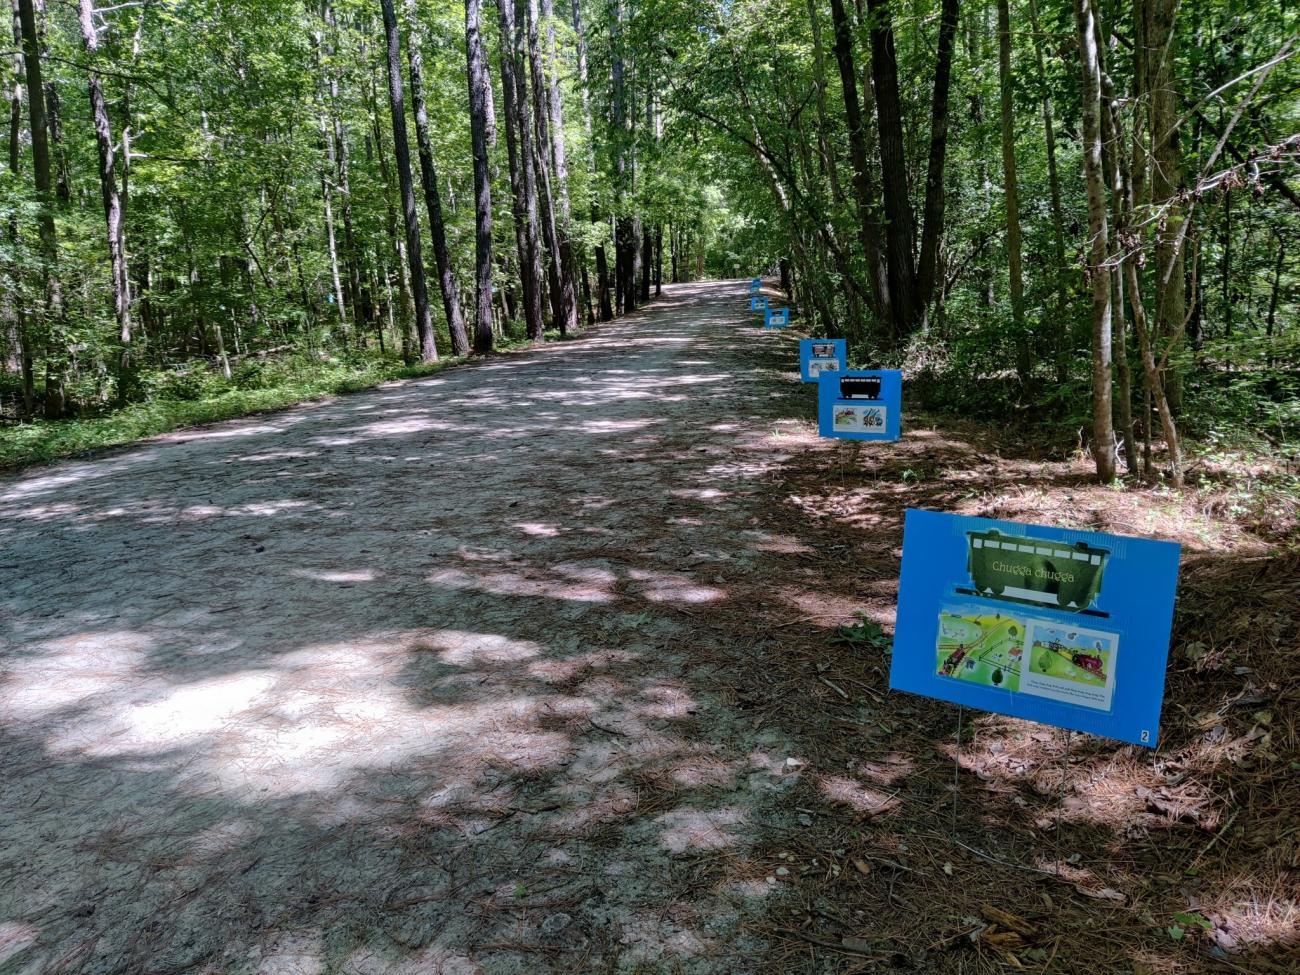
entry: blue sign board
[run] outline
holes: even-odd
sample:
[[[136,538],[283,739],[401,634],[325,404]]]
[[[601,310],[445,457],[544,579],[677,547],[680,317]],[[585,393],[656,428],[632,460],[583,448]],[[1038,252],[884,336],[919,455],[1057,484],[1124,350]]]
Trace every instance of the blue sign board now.
[[[959,704],[1151,747],[1156,747],[1181,547],[1170,542],[999,521],[919,510],[907,510],[890,687]]]
[[[844,372],[847,368],[847,344],[845,339],[800,339],[800,373],[802,382],[817,382],[822,372]]]
[[[761,278],[756,277],[751,279],[749,286],[749,290],[752,294],[761,291],[762,285]]]
[[[768,298],[765,296],[755,296],[751,297],[750,306],[751,311],[766,311],[768,307]]]
[[[834,372],[822,370],[818,378],[818,427],[820,436],[843,439],[896,441],[901,436],[901,398],[902,376],[899,370],[853,371]]]
[[[774,329],[787,327],[789,324],[789,308],[772,309],[765,309],[764,327]]]

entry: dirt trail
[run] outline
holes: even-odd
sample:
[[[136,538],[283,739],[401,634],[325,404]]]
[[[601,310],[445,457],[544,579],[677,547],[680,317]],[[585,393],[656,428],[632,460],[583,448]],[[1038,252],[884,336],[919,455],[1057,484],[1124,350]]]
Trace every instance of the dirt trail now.
[[[790,456],[780,417],[812,415],[807,396],[792,382],[789,339],[754,330],[741,282],[674,286],[652,307],[580,339],[285,413],[174,434],[102,460],[57,465],[0,482],[0,674],[0,972],[747,972],[760,966],[766,944],[750,929],[777,889],[750,853],[799,824],[786,796],[802,769],[783,737],[737,707],[719,672],[744,662],[753,594],[766,591],[809,614],[840,612],[780,578],[803,547],[763,526],[764,478]]]

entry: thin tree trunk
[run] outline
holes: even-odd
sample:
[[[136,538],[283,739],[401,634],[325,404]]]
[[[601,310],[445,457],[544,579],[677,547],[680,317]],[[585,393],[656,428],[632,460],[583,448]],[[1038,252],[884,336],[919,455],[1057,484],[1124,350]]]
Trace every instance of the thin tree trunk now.
[[[662,224],[656,224],[655,233],[655,270],[654,274],[655,292],[656,298],[662,294],[663,274],[663,229]]]
[[[867,266],[873,314],[877,321],[886,320],[893,321],[893,300],[888,276],[880,273],[886,266],[882,258],[879,223],[876,211],[876,200],[871,186],[866,127],[858,97],[853,51],[851,26],[842,0],[831,0],[835,55],[839,69],[849,138],[853,183],[858,210],[858,233]]]
[[[1178,55],[1177,0],[1137,0],[1135,15],[1143,18],[1138,55],[1144,62],[1141,75],[1144,86],[1139,92],[1139,98],[1145,98],[1149,111],[1151,204],[1162,211],[1156,230],[1155,258],[1157,279],[1155,330],[1161,338],[1176,346],[1185,328],[1186,306],[1184,256],[1180,241],[1185,214],[1181,199],[1183,186],[1178,95],[1176,87],[1176,60]],[[1171,363],[1167,368],[1165,386],[1171,411],[1176,415],[1182,406],[1182,380],[1180,368]]]
[[[534,341],[540,341],[544,334],[542,295],[544,289],[531,129],[527,116],[528,99],[524,65],[522,25],[517,25],[515,0],[497,0],[500,24],[502,77],[502,86],[505,99],[507,142],[515,207],[516,235],[520,253],[520,272],[527,335]]]
[[[1066,264],[1063,211],[1056,155],[1056,141],[1052,103],[1044,64],[1042,39],[1039,25],[1036,0],[1030,0],[1028,5],[1039,83],[1043,88],[1042,108],[1053,233],[1053,277],[1055,284],[1055,305],[1052,315],[1056,320],[1053,332],[1055,347],[1055,367],[1057,383],[1064,383],[1067,378],[1067,357],[1069,349],[1069,317],[1065,313],[1067,294],[1065,279]],[[1118,145],[1115,151],[1122,154],[1124,149]]]
[[[444,217],[438,185],[438,174],[434,162],[424,90],[422,48],[416,0],[405,0],[405,12],[407,23],[407,50],[412,102],[423,191],[444,309],[453,355],[460,356],[468,354],[469,347],[456,279],[447,243]]]
[[[466,0],[466,41],[472,149],[475,193],[475,298],[474,351],[481,354],[491,352],[493,344],[491,295],[492,291],[492,226],[491,171],[489,153],[489,131],[494,127],[489,119],[491,91],[491,83],[487,71],[487,60],[482,34],[482,0]],[[508,318],[508,310],[503,309],[503,315]]]
[[[99,71],[93,67],[98,54],[99,44],[91,0],[79,0],[78,19],[88,65],[88,90],[98,152],[100,189],[105,213],[107,238],[110,260],[111,289],[119,339],[118,402],[127,402],[132,392],[131,377],[134,371],[131,353],[132,327],[130,312],[130,281],[125,248],[124,211],[117,180],[116,151]]]
[[[571,280],[565,285],[566,270],[562,265],[555,213],[554,192],[551,175],[551,156],[552,148],[549,130],[549,97],[541,60],[538,0],[524,0],[524,25],[526,60],[530,79],[531,111],[533,126],[534,168],[536,173],[539,210],[543,237],[548,256],[546,266],[552,321],[561,334],[566,334],[571,323],[576,327],[575,307]]]
[[[429,305],[422,254],[421,237],[413,185],[404,103],[404,93],[400,62],[400,42],[394,9],[393,0],[381,0],[387,47],[387,72],[394,141],[394,149],[405,229],[407,257],[415,309],[415,317],[421,361],[435,362],[438,357]]]
[[[64,378],[66,350],[58,346],[63,339],[64,312],[62,287],[59,275],[58,240],[51,195],[53,185],[47,121],[45,115],[45,92],[33,0],[18,0],[21,37],[28,96],[30,137],[33,163],[33,182],[38,201],[38,223],[47,338],[45,354],[45,416],[51,419],[63,417],[66,405]]]
[[[1137,473],[1139,465],[1132,412],[1132,380],[1127,348],[1125,305],[1125,276],[1122,270],[1125,242],[1129,237],[1129,216],[1127,202],[1129,179],[1120,120],[1115,108],[1116,100],[1113,83],[1105,66],[1105,49],[1099,40],[1099,65],[1101,100],[1101,131],[1103,146],[1103,157],[1110,169],[1112,236],[1109,261],[1111,266],[1113,343],[1117,383],[1115,415],[1124,452],[1126,468],[1130,473]]]
[[[918,323],[913,217],[909,195],[897,61],[889,0],[866,0],[870,15],[871,61],[878,126],[878,137],[885,221],[886,256],[889,279],[890,309],[895,338],[902,339],[911,333]]]
[[[1108,263],[1108,233],[1100,126],[1100,74],[1092,0],[1077,0],[1075,9],[1083,84],[1083,154],[1088,206],[1090,243],[1087,269],[1092,291],[1092,328],[1093,454],[1099,480],[1107,484],[1115,478],[1114,439],[1112,416],[1112,333],[1112,293]]]
[[[540,72],[546,91],[546,111],[542,113],[547,119],[551,168],[552,203],[555,210],[555,234],[557,243],[561,290],[562,334],[578,326],[577,289],[572,241],[571,214],[568,184],[568,165],[562,99],[559,81],[559,67],[553,4],[553,0],[541,0],[541,14],[546,24],[546,56]]]
[[[22,411],[24,416],[31,416],[35,408],[33,357],[26,312],[18,290],[21,272],[17,266],[11,264],[7,270],[14,288],[7,296],[17,348],[22,392]],[[11,90],[8,165],[16,186],[20,173],[22,107],[24,95],[24,70],[23,45],[20,22],[19,0],[11,0],[12,35],[14,42],[14,82]],[[18,216],[15,212],[10,218],[9,229],[10,240],[16,243],[19,236]]]
[[[935,77],[932,98],[929,153],[919,262],[917,272],[917,298],[922,316],[928,316],[928,308],[934,296],[939,247],[942,238],[946,198],[944,178],[948,131],[948,106],[951,72],[959,14],[959,0],[943,0],[937,42]]]
[[[341,203],[343,226],[343,261],[347,270],[346,293],[358,336],[364,333],[363,323],[368,320],[368,311],[363,300],[359,251],[354,230],[351,189],[348,131],[339,106],[340,99],[339,72],[332,68],[328,74],[330,124],[333,135],[336,189]],[[338,27],[330,0],[322,0],[321,15],[329,33],[329,44],[326,49],[331,58],[337,54]],[[346,346],[350,339],[345,325],[343,338]]]
[[[999,77],[1001,120],[1001,144],[1004,182],[1003,189],[1006,226],[1006,243],[1017,371],[1022,384],[1029,382],[1031,365],[1030,343],[1025,321],[1021,231],[1019,218],[1018,185],[1015,152],[1014,114],[1012,94],[1010,17],[1008,0],[997,0],[999,55]]]

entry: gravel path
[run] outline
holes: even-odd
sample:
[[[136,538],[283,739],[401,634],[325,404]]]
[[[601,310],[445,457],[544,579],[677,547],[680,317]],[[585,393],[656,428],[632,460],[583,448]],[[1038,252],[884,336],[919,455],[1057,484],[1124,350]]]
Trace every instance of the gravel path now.
[[[744,972],[760,966],[765,946],[749,927],[773,898],[769,872],[747,854],[789,821],[779,799],[799,775],[786,741],[734,706],[718,678],[750,613],[745,601],[775,582],[798,541],[763,530],[764,476],[808,439],[778,418],[812,414],[805,392],[775,370],[793,370],[788,339],[752,329],[742,282],[672,286],[654,306],[574,340],[283,413],[174,434],[103,459],[52,466],[0,481],[0,972],[347,972],[351,973]]]

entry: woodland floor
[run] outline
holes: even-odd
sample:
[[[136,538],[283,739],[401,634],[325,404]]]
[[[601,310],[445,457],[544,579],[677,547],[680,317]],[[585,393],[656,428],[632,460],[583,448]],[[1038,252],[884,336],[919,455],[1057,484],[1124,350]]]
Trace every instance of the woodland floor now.
[[[793,336],[754,329],[741,282],[673,286],[649,308],[579,339],[269,416],[176,433],[106,457],[25,472],[0,484],[0,973],[537,973],[1110,972],[1295,971],[1300,920],[1298,559],[1190,497],[1092,487],[1083,461],[1036,461],[973,433],[910,420],[900,445],[851,445],[816,438],[810,392],[796,381]],[[903,512],[910,505],[1183,540],[1183,584],[1160,752],[1075,736],[1066,770],[1064,732],[967,711],[961,750],[955,749],[956,708],[887,691],[886,641],[836,642],[837,629],[859,611],[891,631]]]

